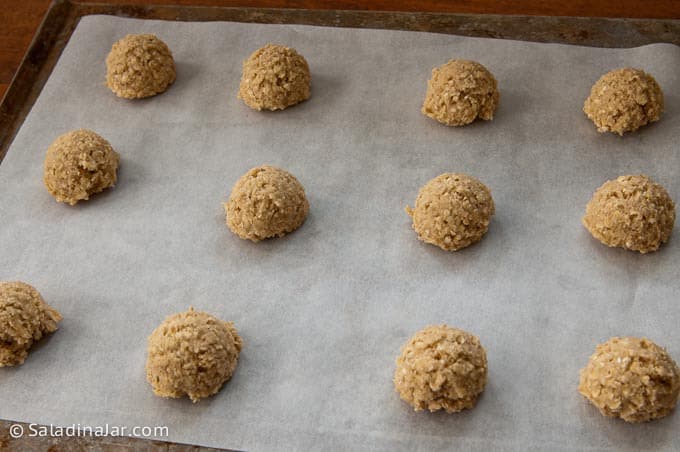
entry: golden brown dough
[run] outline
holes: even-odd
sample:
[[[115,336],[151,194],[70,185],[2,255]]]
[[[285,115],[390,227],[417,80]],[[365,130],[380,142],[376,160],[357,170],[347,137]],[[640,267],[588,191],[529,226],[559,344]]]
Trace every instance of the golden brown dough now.
[[[157,396],[177,398],[186,395],[194,402],[217,393],[232,376],[237,366],[239,356],[243,343],[232,323],[220,320],[204,312],[190,310],[167,317],[161,325],[153,331],[148,341],[148,355],[146,365],[147,379]]]
[[[590,118],[597,127],[599,132],[611,132],[622,135],[626,132],[632,132],[645,125],[659,120],[664,109],[664,99],[662,90],[654,78],[642,70],[630,68],[623,68],[609,72],[601,77],[592,87],[590,95],[586,100],[583,109],[584,113]]]
[[[432,70],[432,76],[428,83],[426,95],[422,109],[422,113],[429,117],[449,126],[461,126],[469,124],[478,118],[485,120],[491,120],[499,102],[499,93],[496,79],[484,66],[477,62],[465,60],[450,60],[449,62]]]
[[[39,340],[44,336],[57,330],[57,323],[62,320],[61,314],[45,302],[39,292],[31,286],[22,282],[0,282],[0,367],[18,365],[23,364],[33,343]]]
[[[175,81],[176,73],[173,57],[167,45],[153,34],[128,34],[114,44],[106,60],[107,72],[106,81],[108,86],[117,96],[130,99],[150,97],[163,92]]]
[[[680,390],[680,369],[665,350],[646,338],[624,337],[615,337],[597,346],[595,353],[591,356],[587,365],[580,372],[579,392],[589,400],[604,416],[617,417],[632,423],[648,421],[666,416],[674,409]]]
[[[479,396],[484,390],[487,379],[487,362],[486,353],[476,336],[461,330],[442,325],[427,327],[417,333],[402,347],[401,354],[397,359],[394,380],[395,389],[403,400],[409,403],[417,411],[428,409],[433,412],[442,409],[450,413],[474,407]]]
[[[664,188],[644,175],[626,175],[607,182],[597,189],[587,206],[582,222],[592,235],[606,245],[612,247],[619,247],[644,253],[655,251],[670,238],[675,218],[675,205]]]
[[[44,166],[44,183],[49,192],[55,197],[58,202],[65,202],[73,205],[82,200],[88,200],[90,196],[116,184],[117,176],[117,170],[120,156],[114,151],[109,142],[94,132],[86,129],[82,129],[63,134],[56,139],[47,150]]]
[[[420,240],[437,246],[448,251],[455,251],[468,246],[479,241],[487,231],[491,218],[495,212],[495,206],[489,189],[477,179],[464,174],[445,173],[429,181],[420,189],[414,208],[406,207],[406,212],[412,217],[414,229]]]
[[[250,107],[257,110],[281,110],[310,98],[311,78],[309,68],[306,60],[295,49],[279,45],[268,44],[253,53],[243,63],[243,71],[237,98],[241,99]]]
[[[230,230],[242,238],[257,242],[264,239],[274,237],[280,237],[299,228],[305,222],[309,209],[309,204],[305,195],[304,188],[294,176],[286,171],[275,167],[265,165],[251,169],[238,180],[233,188],[228,202],[224,204],[226,215],[226,223]]]

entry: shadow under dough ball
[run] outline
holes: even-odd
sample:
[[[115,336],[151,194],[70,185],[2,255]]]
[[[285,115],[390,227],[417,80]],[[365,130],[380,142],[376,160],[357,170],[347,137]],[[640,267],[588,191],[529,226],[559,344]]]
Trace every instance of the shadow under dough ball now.
[[[191,307],[188,311],[169,316],[154,330],[148,340],[148,353],[146,365],[147,380],[151,385],[155,394],[162,397],[178,398],[186,395],[194,402],[217,393],[226,382],[230,380],[237,366],[239,356],[243,343],[232,323],[223,321],[207,313],[195,311]]]
[[[280,237],[297,229],[304,223],[309,211],[309,204],[303,187],[297,179],[287,171],[274,167],[265,165],[251,169],[238,179],[231,192],[228,202],[224,204],[226,215],[226,223],[230,230],[243,239],[247,239],[255,242],[274,237]]]
[[[675,205],[664,187],[644,175],[626,175],[607,182],[597,189],[586,207],[586,211],[582,223],[594,237],[607,246],[618,247],[643,253],[655,251],[670,239],[676,214]]]
[[[90,196],[115,185],[117,178],[117,170],[119,162],[119,155],[114,151],[109,142],[94,132],[86,129],[81,129],[62,134],[48,148],[44,163],[44,183],[49,193],[53,195],[58,202],[64,202],[73,205],[82,200],[88,200]]]
[[[130,34],[113,44],[112,48],[106,59],[107,72],[106,79],[107,86],[119,97],[130,99],[150,97],[163,92],[175,81],[176,73],[173,57],[167,45],[153,34]]]
[[[620,418],[627,422],[633,423],[644,422],[664,417],[672,411],[677,401],[680,390],[680,369],[665,350],[646,338],[624,337],[615,337],[597,346],[587,365],[580,372],[579,392],[589,400],[604,416]]]
[[[487,363],[486,352],[476,336],[461,330],[442,325],[428,327],[418,332],[402,347],[401,354],[397,359],[394,380],[395,389],[403,400],[407,402],[417,411],[427,409],[432,412],[443,409],[450,413],[472,408],[485,387],[487,379]]]
[[[39,292],[34,287],[22,282],[0,282],[0,367],[18,365],[23,364],[33,343],[39,340],[44,336],[57,330],[57,323],[63,319],[60,313],[46,303]]]
[[[454,251],[464,248],[481,240],[488,230],[488,226],[495,211],[495,206],[489,189],[477,179],[464,174],[445,173],[427,182],[420,190],[415,203],[415,208],[406,207],[406,212],[412,217],[413,227],[421,241],[438,246],[443,250]]]
[[[583,111],[592,121],[596,125],[599,132],[610,132],[622,135],[627,132],[632,132],[645,125],[659,120],[664,109],[664,97],[661,88],[652,76],[639,69],[627,68],[621,68],[610,72],[604,75],[593,85],[590,95],[584,103]]]
[[[465,60],[450,60],[449,62],[432,70],[432,75],[429,81],[421,112],[427,116],[449,126],[462,126],[472,123],[476,119],[491,120],[499,102],[499,93],[496,79],[484,66],[477,62]]]
[[[268,44],[253,53],[243,63],[243,70],[238,95],[248,106],[256,110],[281,110],[310,98],[311,82],[309,67],[305,58],[292,48],[273,44]]]

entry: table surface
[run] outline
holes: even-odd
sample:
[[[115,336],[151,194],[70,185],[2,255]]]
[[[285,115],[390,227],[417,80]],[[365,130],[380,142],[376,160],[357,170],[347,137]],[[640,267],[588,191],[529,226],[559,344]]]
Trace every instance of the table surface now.
[[[404,0],[397,1],[387,0],[260,0],[249,1],[229,0],[119,0],[114,3],[137,4],[167,4],[171,3],[185,5],[250,7],[272,7],[314,9],[331,9],[438,12],[481,14],[507,14],[563,16],[609,17],[654,18],[680,19],[680,3],[676,0],[659,0],[644,2],[644,8],[640,8],[640,2],[636,0],[574,0],[566,2],[561,0]],[[42,19],[50,4],[50,0],[0,0],[0,98],[3,97]],[[97,3],[112,3],[112,0],[88,0]]]

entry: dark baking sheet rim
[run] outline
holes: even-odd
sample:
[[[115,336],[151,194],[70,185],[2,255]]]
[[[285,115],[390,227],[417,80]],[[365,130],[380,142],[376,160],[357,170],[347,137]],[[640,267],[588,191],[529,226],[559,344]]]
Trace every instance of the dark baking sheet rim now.
[[[101,14],[135,18],[183,21],[226,21],[260,23],[292,24],[420,31],[468,36],[617,48],[623,48],[663,42],[680,45],[680,20],[525,16],[478,15],[461,14],[286,9],[226,7],[97,4],[77,2],[70,0],[53,0],[0,105],[0,164],[16,134],[37,98],[81,17],[96,14]],[[149,450],[201,451],[216,450],[207,448],[134,438],[35,438],[31,440],[12,439],[8,428],[15,422],[0,420],[0,449],[13,445],[28,450],[42,450],[48,447],[95,447],[101,450],[116,450],[139,447]],[[25,429],[29,424],[22,423]]]

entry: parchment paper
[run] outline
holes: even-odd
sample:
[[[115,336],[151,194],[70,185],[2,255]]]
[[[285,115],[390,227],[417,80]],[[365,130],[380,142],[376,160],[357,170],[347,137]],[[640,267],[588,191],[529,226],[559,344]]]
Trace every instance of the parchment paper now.
[[[603,182],[622,174],[648,173],[679,201],[680,49],[669,44],[617,50],[467,38],[425,33],[226,23],[175,23],[92,16],[83,18],[0,168],[0,279],[28,281],[65,316],[59,331],[33,349],[24,366],[0,369],[0,418],[63,425],[169,426],[169,440],[247,450],[572,450],[674,450],[680,440],[680,415],[639,426],[604,418],[577,393],[578,374],[597,344],[615,335],[648,336],[680,360],[679,299],[680,242],[677,231],[661,251],[647,255],[607,248],[592,238],[580,223],[588,199]],[[246,343],[235,376],[218,395],[198,403],[157,398],[145,379],[146,339],[166,316],[192,306],[234,322]],[[394,361],[407,338],[426,325],[447,323],[478,335],[489,354],[488,385],[476,408],[456,415],[415,413],[393,390]],[[498,209],[487,236],[477,245],[452,254],[418,241],[404,209],[429,179],[447,170],[475,175],[491,188]],[[305,226],[285,238],[253,244],[239,239],[226,228],[222,205],[239,175],[259,164],[274,164],[293,172],[305,187],[312,207]],[[47,146],[60,134],[76,128],[91,128],[109,140],[122,157],[118,186],[75,207],[56,203],[42,185],[42,165]],[[592,85],[605,71],[624,66],[641,67],[655,76],[666,94],[666,111],[661,121],[626,137],[599,134],[580,109]],[[455,57],[482,61],[498,78],[502,99],[494,120],[460,128],[445,127],[419,113],[431,69]],[[252,111],[236,98],[243,59],[269,41],[293,46],[308,59],[312,73],[312,99],[277,114]],[[137,102],[117,98],[104,86],[105,58],[113,42],[127,33],[154,32],[171,47],[179,70],[176,83],[163,95]]]

